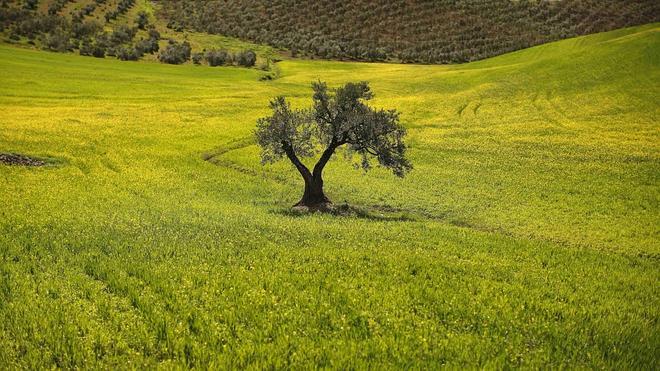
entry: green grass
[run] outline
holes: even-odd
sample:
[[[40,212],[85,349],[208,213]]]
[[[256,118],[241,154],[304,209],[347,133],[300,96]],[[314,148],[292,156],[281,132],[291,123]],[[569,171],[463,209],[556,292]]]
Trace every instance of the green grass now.
[[[0,150],[56,159],[59,165],[42,168],[0,167],[0,368],[83,367],[308,367],[312,365],[341,368],[510,367],[659,368],[660,206],[660,103],[660,26],[656,24],[558,42],[461,66],[425,66],[290,60],[280,63],[281,79],[261,83],[259,70],[119,62],[0,46]],[[337,203],[347,202],[363,210],[354,216],[292,215],[288,209],[299,197],[303,186],[289,163],[262,167],[251,135],[257,118],[268,113],[267,100],[280,93],[292,97],[295,105],[309,104],[310,81],[320,78],[334,86],[346,81],[368,80],[376,94],[374,105],[398,108],[408,129],[414,171],[402,181],[379,169],[363,175],[338,157],[327,167],[327,193]],[[202,158],[213,154],[213,164]]]

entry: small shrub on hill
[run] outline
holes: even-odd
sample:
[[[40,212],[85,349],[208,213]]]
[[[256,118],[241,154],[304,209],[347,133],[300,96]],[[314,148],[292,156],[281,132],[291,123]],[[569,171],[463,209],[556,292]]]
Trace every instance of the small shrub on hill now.
[[[231,64],[233,59],[230,53],[225,50],[212,50],[207,52],[205,56],[207,63],[211,66],[221,66],[227,64]]]
[[[149,38],[157,41],[160,40],[161,35],[160,34],[155,28],[150,28],[148,31]]]
[[[38,5],[38,0],[25,0],[24,4],[24,8],[28,10],[36,10]]]
[[[136,29],[131,28],[126,25],[120,25],[116,27],[111,35],[110,39],[113,44],[117,45],[130,42],[134,37],[136,33]]]
[[[196,65],[200,65],[204,59],[204,54],[201,52],[195,52],[194,54],[193,52],[191,58],[193,63]]]
[[[135,21],[136,24],[139,29],[144,30],[148,24],[149,23],[149,19],[148,14],[144,11],[140,11],[137,16],[136,20]]]
[[[137,61],[143,55],[142,51],[135,47],[131,46],[122,46],[117,49],[116,53],[116,57],[121,60],[126,61]]]
[[[68,0],[56,0],[49,4],[48,9],[48,14],[50,15],[54,15],[60,12],[66,4],[67,4]]]
[[[247,67],[251,67],[255,65],[256,61],[256,54],[254,51],[250,50],[246,50],[240,52],[236,54],[235,59],[237,64],[241,66]]]
[[[170,39],[168,46],[159,54],[159,60],[164,63],[173,64],[179,64],[184,63],[190,59],[191,55],[191,49],[190,44],[186,41],[179,43]]]
[[[152,54],[158,51],[159,47],[158,40],[152,39],[141,39],[141,40],[137,42],[135,48],[141,52],[141,54]]]
[[[89,21],[79,22],[73,22],[71,25],[71,32],[73,38],[82,39],[95,35],[98,33],[103,31],[103,26],[98,22],[94,20]]]
[[[42,43],[43,48],[52,51],[61,52],[65,52],[73,50],[73,45],[70,41],[70,36],[65,30],[57,29],[52,32],[44,35]]]

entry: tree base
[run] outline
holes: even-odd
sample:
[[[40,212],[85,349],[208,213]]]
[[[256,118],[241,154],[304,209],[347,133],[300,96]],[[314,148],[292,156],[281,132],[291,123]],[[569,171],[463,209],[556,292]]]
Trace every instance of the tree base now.
[[[297,204],[293,205],[292,210],[300,213],[313,212],[331,212],[335,209],[333,205],[330,201],[321,202],[310,204],[299,202]]]

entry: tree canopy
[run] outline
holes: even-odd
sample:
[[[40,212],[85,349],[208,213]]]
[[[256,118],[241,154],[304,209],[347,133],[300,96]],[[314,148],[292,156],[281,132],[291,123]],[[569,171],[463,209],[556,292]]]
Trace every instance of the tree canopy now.
[[[309,108],[293,110],[283,96],[276,97],[269,103],[273,114],[258,120],[256,132],[257,141],[261,148],[262,163],[276,162],[286,156],[297,169],[305,182],[305,191],[303,197],[297,205],[313,207],[330,202],[323,192],[323,184],[322,173],[325,166],[337,149],[344,146],[347,159],[358,157],[357,167],[367,170],[371,168],[374,160],[381,166],[391,170],[397,176],[402,177],[413,168],[406,156],[406,146],[404,142],[406,131],[399,121],[399,113],[395,110],[376,109],[366,103],[374,96],[367,82],[348,83],[334,90],[329,90],[327,84],[321,81],[312,83],[313,95],[313,105]],[[311,171],[300,159],[311,157],[322,153]]]

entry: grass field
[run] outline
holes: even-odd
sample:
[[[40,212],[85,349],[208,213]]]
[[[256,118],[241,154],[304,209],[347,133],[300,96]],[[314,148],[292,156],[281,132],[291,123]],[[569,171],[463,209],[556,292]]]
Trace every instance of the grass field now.
[[[0,46],[0,150],[53,159],[54,165],[40,168],[0,167],[0,368],[83,367],[256,367],[424,368],[442,365],[476,367],[660,368],[660,125],[660,26],[655,24],[548,44],[475,63],[453,66],[428,66],[291,60],[280,62],[281,79],[259,82],[262,72],[253,69],[180,66],[105,60]],[[415,170],[403,180],[379,169],[363,175],[339,157],[326,168],[326,187],[331,200],[360,208],[353,216],[294,215],[288,209],[302,194],[302,181],[287,162],[262,168],[252,135],[257,117],[268,114],[267,100],[280,93],[292,97],[295,106],[310,103],[310,82],[320,78],[335,86],[345,81],[368,80],[376,94],[375,106],[398,108],[409,131],[410,154]]]

